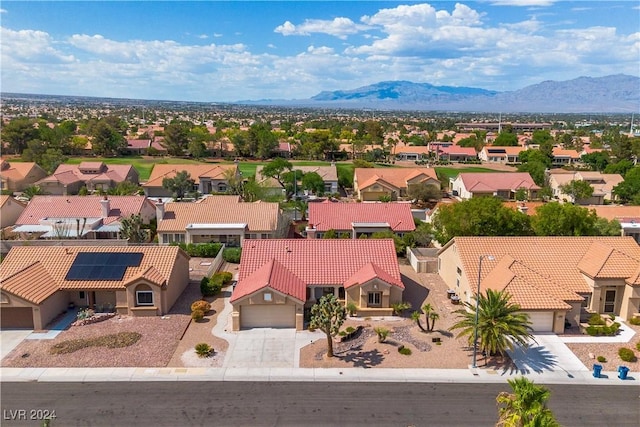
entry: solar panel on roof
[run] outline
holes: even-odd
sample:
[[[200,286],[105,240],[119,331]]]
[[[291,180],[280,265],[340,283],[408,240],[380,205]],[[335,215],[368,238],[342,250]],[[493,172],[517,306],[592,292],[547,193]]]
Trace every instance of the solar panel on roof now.
[[[104,252],[81,252],[76,255],[75,260],[69,269],[65,278],[67,280],[113,280],[117,281],[122,280],[128,267],[136,267],[140,265],[144,254],[138,252],[126,253]]]

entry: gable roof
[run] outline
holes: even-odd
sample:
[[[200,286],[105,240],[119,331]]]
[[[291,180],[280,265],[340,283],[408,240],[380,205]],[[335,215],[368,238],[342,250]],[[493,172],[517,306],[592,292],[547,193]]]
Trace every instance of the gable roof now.
[[[355,168],[354,175],[354,181],[358,181],[358,188],[363,189],[380,180],[388,183],[398,188],[407,188],[407,181],[412,178],[422,174],[425,176],[422,182],[432,179],[437,181],[438,179],[434,168]]]
[[[47,218],[102,218],[102,207],[101,202],[105,198],[101,196],[62,196],[36,195],[31,200],[16,222],[16,225],[38,225],[40,220]],[[145,196],[108,196],[110,207],[109,216],[103,219],[103,224],[108,224],[119,220],[124,217],[128,217],[133,214],[140,214],[145,203],[150,203]]]
[[[585,207],[596,212],[597,216],[611,220],[616,219],[621,221],[619,222],[629,222],[634,221],[640,223],[640,206],[634,205],[623,206],[617,205],[591,205]]]
[[[35,304],[39,304],[58,290],[73,290],[100,289],[121,290],[125,288],[126,284],[137,278],[144,277],[148,282],[161,286],[165,284],[170,285],[169,280],[173,269],[179,257],[188,257],[178,246],[69,246],[62,247],[26,246],[14,246],[0,265],[0,289],[22,298]],[[139,266],[127,268],[122,280],[66,280],[67,274],[78,254],[88,252],[129,253],[143,253],[142,259]]]
[[[488,172],[484,173],[460,173],[457,179],[461,179],[468,192],[481,192],[505,190],[517,191],[520,187],[530,190],[541,189],[534,182],[529,173],[523,172]]]
[[[155,164],[147,182],[142,185],[144,187],[162,187],[162,182],[164,178],[173,178],[178,172],[185,171],[189,173],[190,177],[196,184],[200,184],[200,178],[208,178],[214,180],[226,180],[224,173],[228,170],[237,171],[237,164]]]
[[[230,196],[223,196],[219,200],[217,196],[209,196],[204,203],[197,203],[175,202],[166,204],[164,218],[158,218],[157,232],[184,232],[189,224],[231,224],[246,223],[250,231],[272,231],[277,229],[279,221],[280,209],[278,203],[258,202],[248,203],[234,201]]]
[[[513,298],[523,309],[538,310],[553,310],[563,306],[562,301],[579,301],[578,294],[590,293],[591,289],[583,275],[600,278],[617,278],[630,281],[640,266],[640,247],[632,237],[565,237],[561,236],[545,237],[455,237],[440,250],[439,255],[454,245],[462,263],[466,277],[473,281],[477,280],[480,255],[484,255],[482,270],[481,287],[506,288]],[[485,255],[492,255],[495,259],[489,260]]]
[[[341,285],[360,278],[371,278],[371,273],[380,274],[381,279],[394,286],[403,288],[393,239],[360,240],[356,239],[335,240],[331,239],[252,239],[245,240],[238,279],[239,281],[230,300],[235,301],[256,291],[255,279],[249,278],[260,269],[264,269],[257,277],[264,278],[271,267],[264,267],[270,263],[277,262],[295,278],[295,282],[281,284],[281,291],[293,296],[302,296],[302,301],[306,300],[306,285]],[[373,266],[364,269],[369,263]]]
[[[21,181],[23,180],[39,170],[43,174],[45,174],[44,170],[34,162],[10,162],[5,159],[0,158],[0,178],[3,180],[14,181]]]
[[[101,162],[83,162],[79,165],[65,164],[59,165],[55,172],[51,175],[40,181],[47,182],[57,181],[63,183],[98,181],[112,181],[117,183],[125,181],[128,175],[133,172],[137,175],[137,172],[132,165],[127,165],[105,164]],[[87,170],[95,170],[100,171],[97,173],[83,173]]]
[[[244,279],[241,287],[236,286],[233,295],[233,301],[252,294],[267,287],[273,289],[286,295],[292,296],[300,302],[304,303],[306,296],[306,284],[277,260],[271,259],[251,274]]]
[[[316,227],[318,231],[323,232],[331,229],[336,230],[348,230],[352,229],[352,223],[356,222],[361,223],[388,223],[393,231],[398,232],[406,232],[415,230],[415,224],[409,203],[340,203],[324,202],[322,203],[310,203],[308,209],[308,215],[309,223]]]

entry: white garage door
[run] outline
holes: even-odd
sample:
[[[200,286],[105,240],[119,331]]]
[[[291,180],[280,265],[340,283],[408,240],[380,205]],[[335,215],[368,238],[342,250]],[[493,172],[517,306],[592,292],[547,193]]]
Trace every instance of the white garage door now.
[[[533,328],[534,332],[553,332],[553,312],[525,312],[529,315],[529,319],[531,323],[531,327]]]
[[[241,319],[241,327],[245,328],[268,327],[295,328],[295,305],[247,305],[241,307],[240,315]]]

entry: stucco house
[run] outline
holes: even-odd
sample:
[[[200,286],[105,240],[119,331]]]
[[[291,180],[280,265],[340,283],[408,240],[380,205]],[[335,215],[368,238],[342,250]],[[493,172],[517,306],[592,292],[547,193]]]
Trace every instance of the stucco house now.
[[[77,194],[83,186],[86,186],[87,190],[92,191],[98,190],[105,191],[114,187],[121,182],[128,181],[136,185],[139,183],[139,175],[136,169],[131,165],[118,165],[106,164],[102,162],[82,162],[78,165],[66,164],[59,165],[55,172],[51,175],[37,182],[44,193],[54,195],[68,195]]]
[[[26,240],[37,239],[116,239],[120,239],[121,220],[132,215],[140,215],[144,224],[148,224],[155,218],[156,210],[152,202],[143,196],[59,196],[35,195],[16,221],[13,231]]]
[[[409,187],[414,185],[419,186],[432,185],[440,189],[440,182],[437,177],[435,169],[431,168],[355,168],[354,175],[354,194],[359,199],[363,201],[378,201],[382,197],[389,197],[393,200],[397,200],[400,197],[406,197],[408,192]]]
[[[231,297],[233,330],[260,327],[282,327],[303,329],[305,309],[310,309],[323,295],[332,294],[346,304],[355,302],[358,316],[392,315],[391,304],[401,302],[404,289],[392,239],[369,240],[273,239],[269,240],[247,240],[244,244],[238,281]]]
[[[513,302],[519,304],[523,312],[529,315],[534,331],[564,333],[565,321],[575,326],[590,313],[614,314],[626,319],[640,315],[640,246],[630,237],[455,237],[438,252],[438,273],[451,289],[456,292],[462,301],[471,302],[477,290],[479,276],[481,293],[484,289],[503,290],[511,294]],[[482,265],[480,273],[480,260],[482,256]]]
[[[82,247],[72,246],[59,247],[21,246],[12,248],[0,266],[0,311],[2,328],[17,328],[42,329],[61,313],[66,311],[71,302],[79,307],[88,307],[134,316],[155,316],[167,314],[189,282],[189,256],[177,246]]]
[[[308,238],[322,238],[327,231],[333,230],[339,234],[347,233],[354,239],[370,235],[376,232],[391,231],[400,236],[415,230],[415,224],[410,203],[347,203],[326,201],[321,203],[310,203],[308,209],[308,226],[306,230]]]
[[[561,147],[554,147],[552,151],[552,166],[560,167],[577,163],[581,162],[581,154],[577,150],[571,149],[565,149]]]
[[[196,202],[176,202],[166,203],[160,199],[156,203],[157,231],[160,244],[169,244],[174,242],[195,243],[219,242],[231,246],[243,246],[244,239],[267,239],[284,237],[288,223],[284,220],[278,203],[261,202],[245,203],[240,201],[239,196],[225,195],[213,195]]]
[[[172,197],[171,192],[163,187],[162,183],[165,178],[174,178],[178,172],[186,171],[194,181],[194,190],[202,194],[223,193],[227,192],[229,184],[227,178],[227,173],[231,173],[235,176],[239,176],[239,172],[237,164],[155,164],[148,180],[142,186],[147,197]]]
[[[486,173],[461,173],[454,178],[450,178],[449,187],[454,196],[466,200],[474,197],[493,196],[508,200],[514,199],[517,191],[522,188],[526,191],[529,200],[538,198],[538,194],[540,187],[536,185],[529,173],[523,172],[488,172]]]
[[[26,207],[26,203],[17,200],[11,196],[7,195],[0,195],[0,229],[14,225]]]
[[[601,205],[608,201],[614,201],[613,188],[625,180],[620,174],[606,174],[596,171],[566,171],[561,169],[550,171],[548,175],[548,181],[554,198],[560,201],[565,201],[573,203],[579,203],[583,205]],[[578,181],[587,181],[593,189],[593,193],[590,198],[576,201],[572,196],[563,192],[561,187],[568,184],[573,180]]]
[[[0,190],[6,191],[17,192],[22,191],[28,187],[35,184],[42,179],[47,176],[46,172],[40,166],[33,162],[10,162],[6,159],[0,158]]]
[[[640,245],[640,206],[636,205],[620,206],[622,205],[594,205],[592,206],[584,206],[587,208],[594,211],[600,217],[605,218],[610,221],[613,220],[617,220],[621,226],[621,234],[624,236],[631,236]]]
[[[486,146],[478,153],[478,158],[484,162],[495,163],[520,163],[519,156],[521,152],[526,150],[526,148],[521,146],[506,146],[502,147]]]
[[[324,194],[333,194],[338,193],[338,178],[336,165],[332,164],[328,166],[298,166],[294,164],[293,166],[293,170],[300,171],[306,174],[313,172],[318,174],[323,179],[324,185]],[[283,187],[275,179],[262,176],[263,165],[258,165],[256,169],[256,181],[265,187],[270,194],[279,195],[283,194]],[[297,188],[299,194],[303,192],[301,188]]]
[[[401,161],[418,161],[428,157],[429,155],[429,148],[426,146],[400,145],[397,145],[394,149],[395,159]]]

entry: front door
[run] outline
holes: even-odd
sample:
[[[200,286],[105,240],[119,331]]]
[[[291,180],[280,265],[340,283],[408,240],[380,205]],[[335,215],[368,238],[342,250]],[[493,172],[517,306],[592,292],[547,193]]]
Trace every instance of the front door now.
[[[616,290],[606,290],[605,295],[604,309],[604,313],[613,313],[615,308],[616,292]]]

